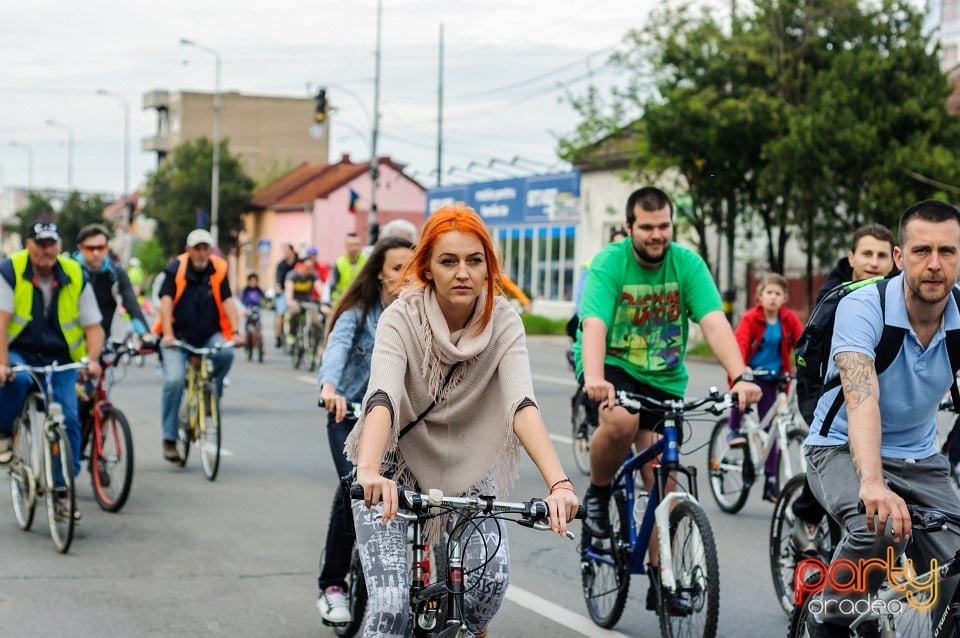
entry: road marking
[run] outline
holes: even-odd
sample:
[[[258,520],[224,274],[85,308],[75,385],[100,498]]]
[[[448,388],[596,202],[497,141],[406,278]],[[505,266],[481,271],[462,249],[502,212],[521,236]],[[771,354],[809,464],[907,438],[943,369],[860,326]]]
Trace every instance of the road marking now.
[[[506,596],[508,600],[550,620],[558,624],[566,627],[582,635],[592,638],[627,638],[625,634],[618,632],[597,627],[589,619],[528,591],[511,584],[507,589]]]
[[[550,383],[560,385],[576,388],[578,385],[575,380],[569,377],[558,377],[534,374],[532,377],[534,381],[538,381],[546,383]]]
[[[316,377],[304,376],[305,375],[300,375],[295,378],[299,381],[313,385],[316,385]]]
[[[568,445],[572,445],[573,441],[571,437],[550,433],[549,435],[551,440]]]

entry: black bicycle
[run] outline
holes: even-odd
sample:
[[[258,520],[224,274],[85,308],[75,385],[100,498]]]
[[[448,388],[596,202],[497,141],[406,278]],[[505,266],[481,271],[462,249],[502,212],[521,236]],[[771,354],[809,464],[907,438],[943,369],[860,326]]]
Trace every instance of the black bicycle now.
[[[501,520],[508,520],[532,529],[550,531],[547,504],[541,499],[535,498],[522,502],[505,502],[486,496],[462,497],[446,497],[439,489],[424,493],[398,486],[400,512],[397,517],[410,522],[409,538],[412,544],[410,597],[409,598],[411,626],[409,634],[417,638],[471,638],[475,636],[467,628],[463,619],[464,595],[471,587],[471,573],[464,569],[463,561],[465,548],[471,535],[477,528],[478,517],[491,517]],[[444,576],[431,583],[424,573],[423,565],[426,560],[424,526],[429,519],[453,513],[457,515],[456,522],[447,528]],[[355,602],[353,592],[363,591],[363,603],[365,608],[366,595],[358,553],[355,551],[351,569],[351,603]],[[363,499],[363,489],[355,483],[350,490],[350,496],[355,500]],[[583,518],[583,510],[581,506],[576,518]],[[573,534],[568,532],[567,537],[573,540]]]

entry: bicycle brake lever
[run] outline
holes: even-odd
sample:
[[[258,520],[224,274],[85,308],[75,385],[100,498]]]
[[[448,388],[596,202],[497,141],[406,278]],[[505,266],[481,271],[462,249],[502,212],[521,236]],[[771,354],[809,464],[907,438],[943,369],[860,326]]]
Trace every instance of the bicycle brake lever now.
[[[522,521],[516,521],[522,525],[541,531],[553,531],[549,524],[542,521]],[[575,535],[569,530],[567,530],[564,535],[568,540],[575,540]]]

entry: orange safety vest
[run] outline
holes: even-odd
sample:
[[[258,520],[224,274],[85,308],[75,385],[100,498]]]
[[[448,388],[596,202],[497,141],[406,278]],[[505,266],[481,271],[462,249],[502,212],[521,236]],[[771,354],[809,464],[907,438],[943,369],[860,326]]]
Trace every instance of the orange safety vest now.
[[[220,289],[223,282],[227,275],[227,261],[217,256],[211,254],[210,259],[214,267],[214,272],[209,279],[214,299],[219,312],[221,332],[227,341],[233,339],[233,327],[224,310]],[[174,305],[178,303],[186,287],[186,270],[190,261],[186,252],[176,257],[179,263],[175,278],[175,288]],[[162,335],[162,319],[158,317],[153,328],[154,333]]]

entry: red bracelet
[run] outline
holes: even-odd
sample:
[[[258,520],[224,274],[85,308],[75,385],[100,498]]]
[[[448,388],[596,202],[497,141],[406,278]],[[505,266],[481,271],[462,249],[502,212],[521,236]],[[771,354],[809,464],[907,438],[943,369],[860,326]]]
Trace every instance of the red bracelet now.
[[[563,489],[568,489],[572,491],[575,491],[572,485],[572,481],[568,478],[564,478],[559,480],[550,486],[550,491],[551,495],[557,488],[565,483],[571,484]]]

